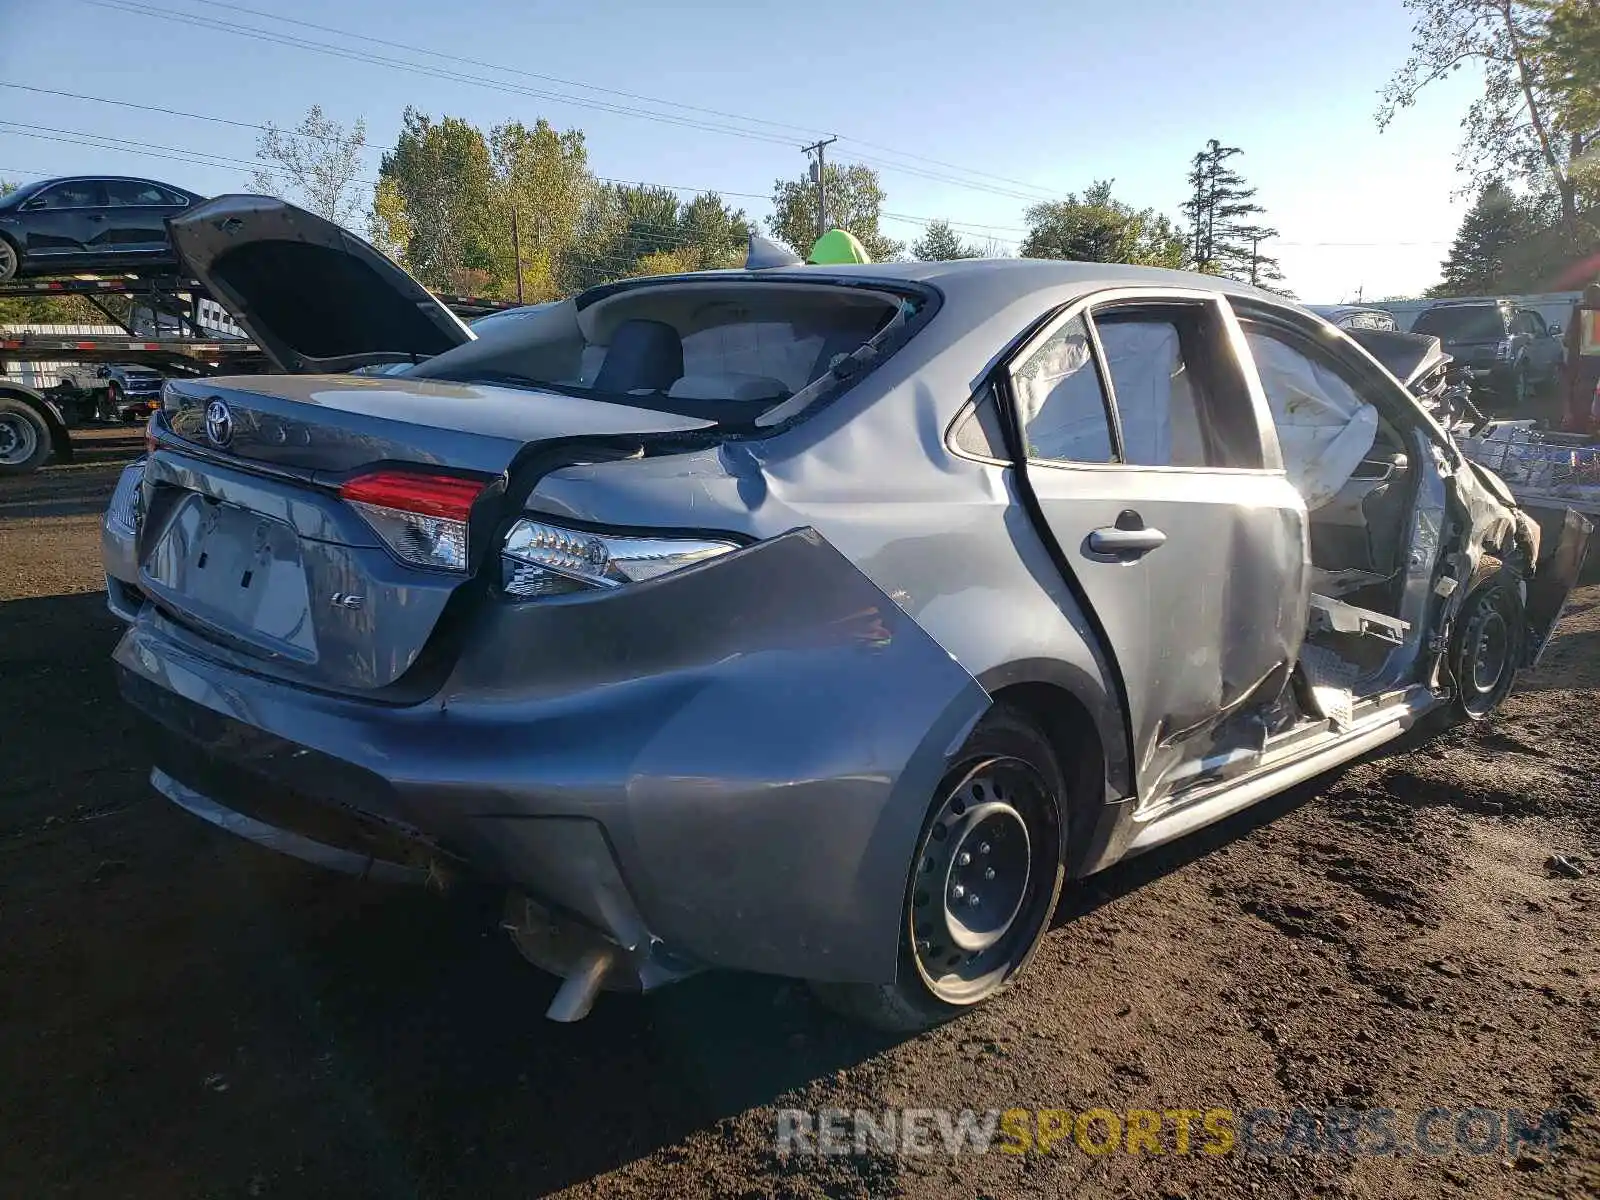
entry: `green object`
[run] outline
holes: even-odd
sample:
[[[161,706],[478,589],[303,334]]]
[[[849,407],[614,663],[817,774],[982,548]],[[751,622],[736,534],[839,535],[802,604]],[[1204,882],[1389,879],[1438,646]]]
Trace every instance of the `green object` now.
[[[871,263],[871,259],[859,240],[847,231],[836,228],[825,233],[813,244],[807,261],[811,264],[822,265],[853,263]]]

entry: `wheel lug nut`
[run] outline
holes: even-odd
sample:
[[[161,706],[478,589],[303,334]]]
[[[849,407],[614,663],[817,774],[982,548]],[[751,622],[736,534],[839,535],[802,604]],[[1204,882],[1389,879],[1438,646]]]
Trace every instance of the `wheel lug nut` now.
[[[974,893],[968,899],[968,905],[971,907],[978,907],[980,903],[980,897]]]
[[[995,868],[985,868],[984,877],[987,880],[994,880],[996,876]]]
[[[960,900],[966,895],[965,888],[960,884],[956,884],[952,889],[952,895],[955,900]]]
[[[979,849],[979,854],[986,855],[991,852],[991,847],[989,843],[985,842],[980,844]]]
[[[958,865],[964,867],[971,863],[971,857],[970,853],[963,851],[958,855],[957,862]]]

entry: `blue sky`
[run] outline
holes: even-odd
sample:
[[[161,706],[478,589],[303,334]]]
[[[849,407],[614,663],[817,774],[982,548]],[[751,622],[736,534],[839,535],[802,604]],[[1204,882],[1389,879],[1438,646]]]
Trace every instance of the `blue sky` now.
[[[406,104],[488,126],[512,117],[583,128],[598,175],[720,191],[761,217],[769,194],[774,178],[803,171],[805,136],[839,135],[835,159],[868,161],[880,170],[890,213],[964,221],[1014,244],[1027,202],[1113,178],[1118,198],[1178,215],[1188,160],[1211,136],[1245,149],[1240,164],[1282,237],[1274,246],[1293,289],[1308,302],[1415,293],[1432,283],[1462,213],[1453,155],[1472,80],[1451,81],[1380,136],[1372,120],[1378,89],[1408,51],[1410,19],[1397,0],[1349,0],[1339,5],[1284,4],[1281,0],[1152,0],[1123,4],[1020,0],[1001,5],[814,0],[798,5],[620,0],[341,0],[238,0],[267,17],[197,0],[107,0],[424,65],[438,75],[347,59],[81,0],[0,0],[0,81],[180,109],[235,121],[293,126],[313,102],[343,122],[365,116],[373,149],[365,173],[375,177],[379,147],[393,142]],[[257,134],[248,129],[0,87],[0,178],[96,171],[148,174],[206,193],[240,189],[250,167],[175,161],[201,154],[251,160]],[[510,68],[495,72],[284,24],[293,18]],[[672,113],[688,122],[744,129],[746,137],[602,110],[596,104]],[[174,149],[96,149],[59,140],[62,131]],[[515,74],[520,70],[652,98],[635,100]],[[921,226],[892,220],[884,228],[910,242]],[[666,108],[660,100],[720,111],[728,116]]]

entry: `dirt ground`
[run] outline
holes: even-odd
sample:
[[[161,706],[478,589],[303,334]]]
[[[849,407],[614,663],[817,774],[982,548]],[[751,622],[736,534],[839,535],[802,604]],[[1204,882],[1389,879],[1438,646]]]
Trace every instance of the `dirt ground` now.
[[[1023,985],[985,1011],[899,1044],[836,1024],[798,986],[762,977],[704,977],[648,998],[607,997],[575,1027],[542,1020],[554,983],[520,961],[495,927],[492,897],[436,898],[338,879],[221,834],[156,797],[107,663],[119,631],[99,593],[98,514],[136,436],[105,430],[85,436],[83,461],[0,486],[0,1196],[162,1197],[726,1196],[733,1197],[1404,1197],[1597,1196],[1600,1179],[1600,585],[1580,591],[1543,668],[1525,679],[1499,719],[1349,767],[1209,831],[1078,886]],[[1402,1136],[1427,1108],[1449,1109],[1439,1135],[1466,1109],[1561,1111],[1560,1149],[1386,1155],[1207,1153],[1088,1154],[1068,1140],[1049,1154],[786,1156],[775,1151],[776,1109],[963,1109],[1396,1109]],[[1546,867],[1553,854],[1580,861],[1576,878]]]

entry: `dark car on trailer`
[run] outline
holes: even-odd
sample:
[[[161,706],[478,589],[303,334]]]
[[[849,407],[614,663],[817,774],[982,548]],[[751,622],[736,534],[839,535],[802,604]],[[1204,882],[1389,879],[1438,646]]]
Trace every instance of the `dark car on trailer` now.
[[[141,178],[97,175],[55,178],[28,184],[0,199],[0,284],[19,278],[82,273],[143,271],[176,264],[164,223],[204,198],[173,185]]]

